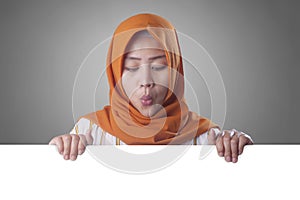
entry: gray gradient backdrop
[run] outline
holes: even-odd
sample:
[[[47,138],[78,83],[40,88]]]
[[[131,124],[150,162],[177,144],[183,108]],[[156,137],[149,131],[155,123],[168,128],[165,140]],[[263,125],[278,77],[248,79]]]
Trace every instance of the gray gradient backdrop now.
[[[84,58],[94,46],[111,36],[117,25],[126,18],[135,14],[143,12],[151,12],[162,16],[169,20],[179,31],[192,37],[206,49],[217,65],[222,75],[226,90],[227,98],[227,113],[224,128],[234,128],[250,133],[256,143],[300,143],[299,124],[300,99],[299,88],[299,51],[300,45],[299,2],[290,0],[253,0],[243,1],[239,0],[175,1],[130,1],[126,0],[112,1],[28,1],[1,0],[0,5],[0,64],[1,68],[0,81],[1,96],[0,143],[47,143],[54,136],[68,132],[74,124],[72,110],[72,91],[76,73]],[[89,106],[82,105],[80,115],[93,111]],[[107,87],[103,85],[103,91],[97,92],[107,98]],[[200,114],[208,116],[210,111],[204,108]],[[198,92],[198,98],[202,98]]]

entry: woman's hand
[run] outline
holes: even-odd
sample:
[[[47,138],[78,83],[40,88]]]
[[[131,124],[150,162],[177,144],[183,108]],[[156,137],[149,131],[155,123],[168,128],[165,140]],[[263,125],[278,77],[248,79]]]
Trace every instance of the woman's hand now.
[[[79,135],[71,134],[66,134],[54,137],[49,143],[49,145],[56,145],[59,153],[62,155],[65,160],[76,160],[78,155],[80,155],[84,153],[87,144],[88,145],[93,144],[93,138],[91,135],[91,130],[89,130],[85,135],[83,134],[77,134]]]
[[[238,157],[243,151],[245,145],[249,145],[254,143],[253,142],[249,136],[242,132],[240,132],[234,129],[230,130],[224,130],[221,132],[217,133],[212,129],[210,129],[208,133],[208,140],[209,144],[215,144],[217,149],[218,155],[221,157],[225,156],[224,157],[227,162],[231,162],[235,163],[238,161]]]

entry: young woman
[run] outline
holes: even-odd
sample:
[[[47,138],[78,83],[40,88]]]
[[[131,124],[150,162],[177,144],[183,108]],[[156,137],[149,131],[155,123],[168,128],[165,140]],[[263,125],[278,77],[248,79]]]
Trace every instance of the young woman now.
[[[110,105],[106,106],[101,110],[85,115],[78,120],[70,134],[61,135],[53,138],[49,143],[56,145],[65,159],[75,160],[77,156],[83,153],[86,145],[99,144],[126,145],[199,144],[216,144],[219,155],[229,162],[237,162],[239,156],[242,152],[245,145],[253,143],[249,136],[234,129],[221,131],[219,127],[207,118],[200,116],[189,110],[184,98],[184,77],[182,59],[176,31],[174,27],[166,20],[159,16],[151,14],[138,14],[127,19],[118,26],[114,33],[108,53],[106,70],[110,88]]]

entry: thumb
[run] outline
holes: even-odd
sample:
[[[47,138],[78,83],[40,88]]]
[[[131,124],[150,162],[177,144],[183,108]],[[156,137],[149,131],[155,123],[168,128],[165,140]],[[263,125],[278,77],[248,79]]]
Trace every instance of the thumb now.
[[[87,133],[86,134],[86,140],[88,145],[89,145],[93,144],[93,140],[94,140],[91,133],[92,133],[92,129],[88,129]]]
[[[213,145],[217,144],[216,143],[216,133],[214,129],[212,127],[208,132],[208,137],[207,135],[208,143],[208,144]]]
[[[48,145],[56,145],[55,138],[52,138],[50,142],[49,141]]]

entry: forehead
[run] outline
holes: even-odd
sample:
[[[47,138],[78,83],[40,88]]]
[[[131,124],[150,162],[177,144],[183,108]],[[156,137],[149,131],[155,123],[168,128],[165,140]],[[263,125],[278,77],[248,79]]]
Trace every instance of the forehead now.
[[[128,53],[139,50],[151,49],[152,50],[163,50],[163,46],[148,33],[149,32],[144,31],[143,32],[139,32],[134,35],[131,39],[127,45],[126,49],[126,53]]]
[[[165,53],[163,50],[157,49],[138,49],[140,50],[135,50],[130,52],[126,54],[125,59],[127,61],[145,60],[152,60],[160,58],[162,58],[158,60],[164,61],[166,60]]]

